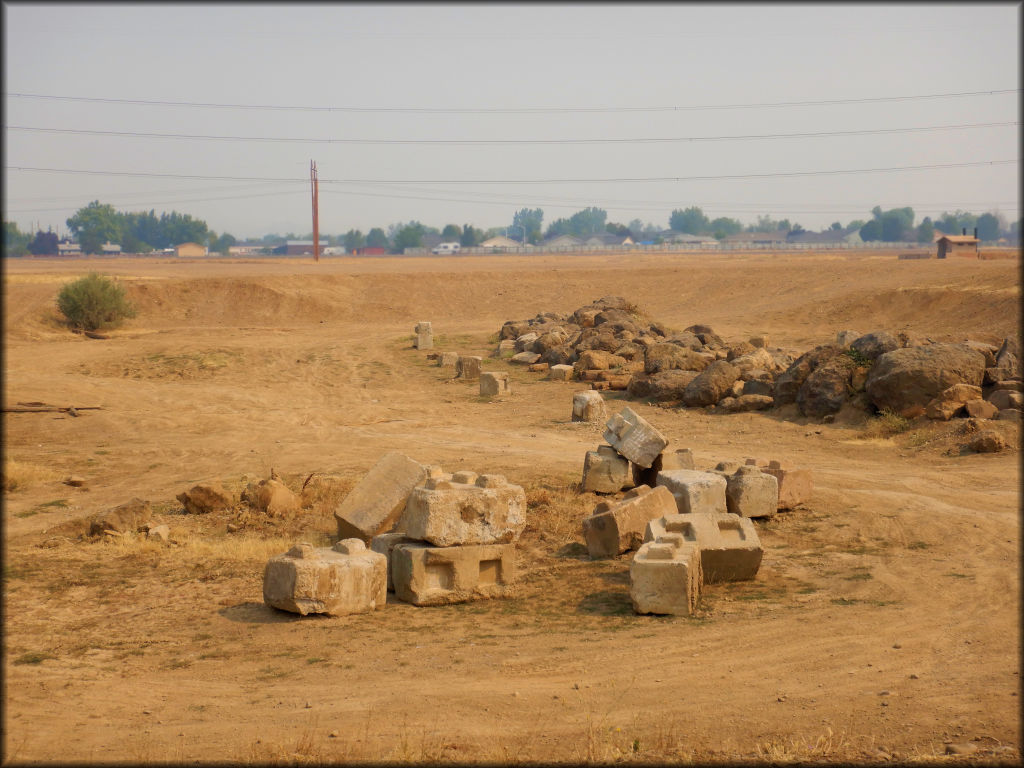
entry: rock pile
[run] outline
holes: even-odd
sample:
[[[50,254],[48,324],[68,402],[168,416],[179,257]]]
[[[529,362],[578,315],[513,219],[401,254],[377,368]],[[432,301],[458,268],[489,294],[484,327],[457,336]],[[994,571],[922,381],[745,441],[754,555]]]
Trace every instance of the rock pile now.
[[[769,346],[767,335],[752,336],[748,341],[726,342],[707,325],[693,325],[677,333],[646,319],[624,297],[604,297],[567,315],[547,312],[525,321],[507,321],[501,328],[496,356],[511,356],[512,363],[549,364],[548,379],[585,381],[594,389],[626,390],[630,397],[735,412],[773,409],[793,404],[802,416],[821,419],[831,418],[847,405],[867,413],[888,410],[907,418],[923,416],[940,420],[964,415],[979,418],[1018,418],[1024,406],[1021,357],[1017,343],[1007,338],[999,347],[973,340],[954,344],[917,340],[903,333],[841,331],[834,343],[821,345],[794,358],[788,351]],[[964,391],[958,385],[976,388]]]

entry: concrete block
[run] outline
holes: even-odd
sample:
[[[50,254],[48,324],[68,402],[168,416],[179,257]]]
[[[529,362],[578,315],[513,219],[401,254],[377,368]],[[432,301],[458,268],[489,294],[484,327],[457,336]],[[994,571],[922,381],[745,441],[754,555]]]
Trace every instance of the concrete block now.
[[[459,354],[452,352],[441,352],[437,358],[437,365],[440,367],[450,367],[454,368],[457,364]]]
[[[571,381],[574,369],[572,365],[559,364],[551,366],[548,372],[547,379],[555,381]]]
[[[607,416],[603,398],[600,393],[592,390],[574,393],[572,404],[572,422],[584,422],[603,421]]]
[[[336,509],[334,514],[338,528],[337,539],[356,538],[368,541],[375,535],[389,531],[401,516],[411,491],[426,478],[426,467],[399,453],[391,452],[382,457],[357,484]]]
[[[779,485],[778,480],[773,475],[762,472],[757,466],[745,465],[740,467],[727,480],[726,499],[728,512],[747,518],[761,518],[773,516],[778,509]]]
[[[668,534],[678,534],[686,542],[695,544],[700,551],[702,573],[705,584],[754,579],[763,557],[763,549],[752,520],[729,513],[693,515],[672,515],[650,521],[645,532],[644,543],[658,541]]]
[[[514,348],[517,353],[525,352],[533,352],[532,348],[533,342],[539,338],[539,334],[533,332],[529,332],[516,337],[514,344]]]
[[[509,381],[509,374],[506,372],[482,372],[480,375],[480,396],[503,397],[510,395],[511,391]]]
[[[549,371],[550,367],[549,363],[534,363],[528,366],[528,371],[535,373],[545,373]]]
[[[585,457],[581,486],[581,490],[585,492],[608,493],[615,493],[633,485],[629,462],[609,446],[599,446],[597,450],[588,452]]]
[[[630,595],[634,611],[641,614],[692,615],[696,608],[703,584],[701,552],[695,544],[684,541],[680,536],[671,534],[660,539],[643,544],[634,556],[630,566]]]
[[[373,551],[379,553],[385,556],[387,561],[387,591],[394,592],[394,587],[392,573],[393,569],[391,558],[394,547],[399,544],[412,543],[423,543],[408,537],[402,532],[388,533],[380,534],[372,538],[370,549]]]
[[[810,470],[797,469],[778,461],[772,460],[762,471],[773,476],[778,480],[779,488],[778,509],[792,509],[809,500],[813,491],[813,482]]]
[[[480,377],[482,358],[478,356],[463,356],[459,355],[456,365],[456,377],[468,380],[475,380]]]
[[[441,547],[471,544],[486,544],[509,543],[517,540],[525,526],[525,493],[522,487],[508,483],[502,475],[479,475],[459,472],[454,474],[450,480],[429,477],[422,486],[412,489],[399,529],[405,531],[407,536]]]
[[[396,597],[418,606],[450,604],[473,600],[506,597],[511,593],[515,578],[514,546],[510,544],[433,547],[422,543],[397,544],[392,552],[393,579]]]
[[[692,470],[663,470],[657,476],[656,485],[666,487],[674,496],[679,514],[694,514],[725,513],[727,509],[726,493],[727,483],[726,478],[717,473]]]
[[[691,449],[685,448],[672,451],[664,451],[655,458],[650,468],[645,468],[632,464],[633,477],[635,485],[647,485],[653,487],[657,484],[657,473],[663,470],[685,469],[694,470],[695,466]]]
[[[367,550],[361,539],[347,539],[339,542],[332,548],[317,548],[309,544],[299,544],[283,554],[269,559],[264,570],[263,589],[264,602],[269,606],[298,614],[323,613],[333,615],[344,615],[368,612],[384,608],[386,603],[387,561],[385,555]]]
[[[644,468],[649,468],[668,443],[666,438],[637,413],[627,406],[621,413],[613,416],[606,424],[605,440],[628,460]]]
[[[521,352],[512,356],[509,361],[511,363],[526,365],[531,365],[535,363],[540,359],[541,355],[533,352]]]
[[[675,499],[665,487],[652,488],[647,486],[640,486],[629,491],[620,501],[601,501],[595,508],[591,516],[583,520],[583,535],[591,558],[612,557],[637,548],[643,543],[647,524],[650,520],[676,513]]]
[[[433,349],[433,339],[431,322],[421,321],[415,326],[414,331],[416,335],[415,343],[415,347],[420,350]]]
[[[505,339],[500,341],[496,353],[498,358],[510,357],[515,354],[515,340],[511,339]]]

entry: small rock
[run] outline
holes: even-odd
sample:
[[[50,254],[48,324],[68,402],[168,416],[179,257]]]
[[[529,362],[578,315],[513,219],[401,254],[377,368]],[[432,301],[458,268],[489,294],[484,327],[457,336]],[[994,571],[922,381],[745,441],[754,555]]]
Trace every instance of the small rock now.
[[[891,695],[890,691],[886,690],[883,690],[878,693],[879,696],[889,696]]]
[[[146,538],[159,540],[166,543],[170,537],[170,530],[168,525],[164,524],[155,526],[149,528]]]
[[[909,679],[919,679],[919,675],[916,674],[916,673],[912,673],[909,675]]]
[[[307,709],[311,709],[312,707],[312,703],[307,701],[305,704],[305,708]]]
[[[892,647],[895,649],[901,649],[902,647],[900,643],[895,643]]]
[[[146,709],[142,711],[142,714],[147,715],[148,715],[152,714],[150,710]]]
[[[976,752],[978,748],[976,744],[969,742],[962,742],[958,743],[950,743],[945,745],[945,754],[954,755],[968,755]]]
[[[63,483],[70,486],[75,487],[81,487],[85,485],[86,479],[80,476],[75,475],[71,475],[64,479]]]
[[[228,533],[233,533],[238,531],[242,528],[240,525],[233,523],[228,523],[226,529]]]

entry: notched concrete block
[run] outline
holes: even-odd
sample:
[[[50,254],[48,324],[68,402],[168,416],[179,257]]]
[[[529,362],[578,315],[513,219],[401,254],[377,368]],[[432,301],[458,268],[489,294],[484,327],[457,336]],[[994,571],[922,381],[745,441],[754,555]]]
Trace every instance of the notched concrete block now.
[[[340,541],[332,548],[317,548],[307,543],[296,545],[287,552],[270,559],[265,566],[263,582],[264,601],[268,606],[302,615],[317,613],[336,615],[356,614],[382,609],[386,604],[387,561],[385,556],[368,550],[359,538]]]
[[[583,534],[591,558],[612,557],[639,547],[643,542],[648,521],[676,512],[675,500],[667,489],[641,486],[630,490],[621,500],[601,502],[595,508],[591,516],[583,520]]]
[[[515,579],[514,546],[509,544],[433,547],[421,542],[397,544],[392,551],[393,579],[396,597],[418,606],[438,605],[510,596]]]
[[[725,477],[718,473],[679,469],[681,470],[664,470],[658,473],[656,484],[667,488],[676,499],[678,512],[682,514],[703,513],[723,513],[727,511],[726,491],[727,482]]]
[[[627,406],[622,412],[611,417],[606,424],[605,440],[620,454],[632,462],[644,468],[649,468],[668,443],[666,438],[637,413]]]

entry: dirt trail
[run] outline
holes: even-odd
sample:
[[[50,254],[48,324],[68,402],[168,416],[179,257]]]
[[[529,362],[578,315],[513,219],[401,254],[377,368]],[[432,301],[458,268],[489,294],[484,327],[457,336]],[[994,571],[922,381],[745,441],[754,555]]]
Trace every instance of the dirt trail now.
[[[546,311],[568,312],[603,295],[622,295],[669,327],[707,323],[728,341],[766,332],[774,344],[801,352],[847,328],[901,330],[939,340],[1019,338],[1019,262],[897,261],[893,253],[844,255],[654,256],[345,259],[224,262],[6,260],[4,280],[4,400],[104,406],[75,418],[61,414],[4,414],[4,457],[37,470],[37,477],[5,495],[5,754],[10,760],[399,760],[774,759],[909,760],[942,755],[945,742],[971,742],[987,760],[1019,761],[1019,454],[959,455],[957,425],[924,424],[893,438],[871,438],[861,424],[818,424],[792,415],[734,414],[633,404],[678,447],[691,447],[701,468],[750,456],[778,457],[813,470],[813,502],[758,526],[766,557],[755,582],[709,587],[695,619],[640,617],[629,610],[628,557],[592,562],[581,552],[579,519],[598,499],[574,494],[584,453],[602,442],[602,428],[568,421],[574,383],[552,383],[488,357],[500,323]],[[396,602],[372,616],[297,619],[262,606],[262,563],[298,537],[327,539],[332,530],[328,506],[319,505],[304,519],[227,536],[225,517],[177,515],[173,496],[196,482],[217,477],[235,488],[274,469],[297,487],[310,472],[351,485],[388,449],[427,463],[503,474],[528,488],[532,521],[518,547],[519,588],[515,599],[424,609]],[[62,281],[95,270],[124,277],[140,314],[106,341],[70,336],[54,319],[53,300]],[[136,496],[146,497],[186,544],[75,542],[76,521]],[[510,370],[514,395],[505,403],[488,402],[410,346],[413,325],[430,319],[438,349],[485,356],[484,369]],[[69,473],[87,478],[86,490],[61,484]],[[1001,424],[1016,447],[1020,427]],[[613,393],[611,413],[628,402]]]

